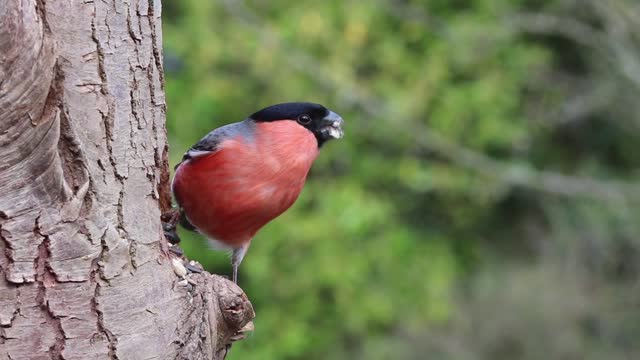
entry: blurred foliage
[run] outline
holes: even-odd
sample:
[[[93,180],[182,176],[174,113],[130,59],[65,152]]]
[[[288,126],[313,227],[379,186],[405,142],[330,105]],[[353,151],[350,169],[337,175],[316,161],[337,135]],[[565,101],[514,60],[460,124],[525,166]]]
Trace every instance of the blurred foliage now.
[[[165,0],[163,11],[168,125],[172,164],[176,164],[185,150],[213,128],[242,119],[264,106],[283,101],[313,101],[326,105],[346,118],[346,138],[325,145],[297,204],[258,234],[240,270],[240,282],[257,309],[256,330],[249,339],[234,346],[229,359],[628,359],[640,357],[640,292],[638,279],[640,202],[638,142],[640,138],[640,103],[636,99],[640,84],[640,5],[631,0],[493,0],[326,1],[322,2]],[[229,257],[210,250],[201,236],[181,231],[185,251],[215,273],[230,274]]]

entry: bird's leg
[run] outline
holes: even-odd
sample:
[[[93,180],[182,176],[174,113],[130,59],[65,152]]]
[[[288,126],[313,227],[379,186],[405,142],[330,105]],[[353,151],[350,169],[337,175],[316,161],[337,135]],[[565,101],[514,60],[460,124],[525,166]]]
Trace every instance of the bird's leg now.
[[[239,264],[235,263],[232,263],[233,272],[232,281],[236,284],[237,284],[238,270]]]
[[[233,275],[232,279],[235,284],[237,284],[238,274],[238,269],[250,245],[250,241],[240,247],[233,250],[231,261],[233,271]]]

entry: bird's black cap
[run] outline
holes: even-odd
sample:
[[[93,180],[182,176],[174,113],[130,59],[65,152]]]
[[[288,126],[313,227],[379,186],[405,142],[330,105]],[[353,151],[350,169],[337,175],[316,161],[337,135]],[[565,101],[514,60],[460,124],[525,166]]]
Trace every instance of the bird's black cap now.
[[[296,121],[302,126],[306,128],[313,133],[318,141],[319,146],[323,145],[325,141],[335,138],[340,138],[343,134],[342,126],[343,122],[342,118],[322,105],[308,102],[292,102],[273,105],[265,108],[251,115],[249,118],[256,122],[268,122],[284,120],[289,120]]]

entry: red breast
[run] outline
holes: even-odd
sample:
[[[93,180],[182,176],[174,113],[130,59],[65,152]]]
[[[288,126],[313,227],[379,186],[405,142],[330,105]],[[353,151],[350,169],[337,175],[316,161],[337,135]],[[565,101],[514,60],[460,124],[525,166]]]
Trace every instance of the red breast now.
[[[240,135],[222,142],[218,150],[210,154],[197,157],[184,162],[177,168],[173,184],[173,191],[190,222],[202,233],[208,237],[219,241],[232,248],[236,248],[249,241],[260,228],[285,211],[295,202],[303,187],[309,170],[318,153],[318,142],[312,133],[293,121],[257,122],[253,138]]]

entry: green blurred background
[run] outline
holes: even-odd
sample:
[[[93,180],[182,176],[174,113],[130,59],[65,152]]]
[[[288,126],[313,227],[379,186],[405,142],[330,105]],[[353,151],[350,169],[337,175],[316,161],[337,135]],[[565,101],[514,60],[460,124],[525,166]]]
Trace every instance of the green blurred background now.
[[[240,270],[240,282],[256,308],[255,333],[234,346],[228,359],[640,359],[640,144],[640,2],[632,0],[508,0],[250,1],[164,0],[163,11],[168,122],[172,166],[178,162],[183,152],[211,129],[241,119],[264,106],[285,101],[314,101],[332,108],[346,119],[346,137],[325,146],[296,205],[258,234]],[[230,274],[229,257],[223,253],[210,251],[202,237],[181,230],[185,252],[215,273]]]

